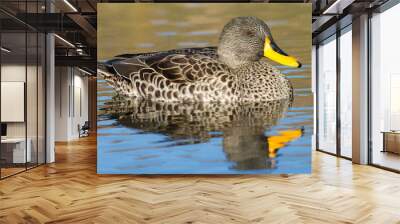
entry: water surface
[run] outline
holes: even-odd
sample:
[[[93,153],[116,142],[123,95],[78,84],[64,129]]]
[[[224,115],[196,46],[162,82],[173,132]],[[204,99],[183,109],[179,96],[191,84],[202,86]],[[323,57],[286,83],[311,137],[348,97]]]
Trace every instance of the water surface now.
[[[311,12],[309,7],[299,4],[168,4],[114,4],[110,7],[106,4],[99,7],[98,48],[99,61],[119,54],[147,52],[186,47],[195,47],[216,46],[220,31],[225,23],[235,16],[244,15],[252,15],[263,19],[268,23],[277,42],[285,51],[299,58],[304,66],[299,69],[276,66],[290,79],[295,90],[294,102],[282,101],[275,101],[264,103],[238,104],[198,103],[160,103],[133,100],[118,96],[112,88],[99,77],[98,82],[98,173],[133,174],[215,174],[268,173],[308,173],[311,169],[311,142],[313,107],[311,88],[310,62],[311,34],[309,24]]]

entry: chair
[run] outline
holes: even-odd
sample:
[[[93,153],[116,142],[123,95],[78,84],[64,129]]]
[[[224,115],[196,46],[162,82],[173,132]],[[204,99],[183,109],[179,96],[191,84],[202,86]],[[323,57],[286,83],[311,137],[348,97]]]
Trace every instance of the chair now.
[[[79,138],[84,137],[90,136],[89,135],[90,124],[89,121],[85,121],[85,122],[82,126],[78,125]]]

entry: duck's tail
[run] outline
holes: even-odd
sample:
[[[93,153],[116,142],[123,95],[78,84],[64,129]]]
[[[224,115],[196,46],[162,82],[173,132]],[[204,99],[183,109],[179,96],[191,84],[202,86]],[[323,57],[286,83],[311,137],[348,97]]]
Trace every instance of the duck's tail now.
[[[116,61],[117,60],[122,60],[120,59],[111,59],[113,60],[103,61],[98,61],[97,70],[98,75],[103,79],[119,93],[119,94],[128,96],[137,95],[132,87],[131,82],[128,78],[122,76],[116,71],[112,65],[112,63]]]

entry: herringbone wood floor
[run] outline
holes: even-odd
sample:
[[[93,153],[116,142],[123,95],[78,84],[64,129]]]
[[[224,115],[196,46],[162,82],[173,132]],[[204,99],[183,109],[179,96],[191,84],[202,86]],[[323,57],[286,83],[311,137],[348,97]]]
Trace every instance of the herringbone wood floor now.
[[[352,165],[349,161],[316,152],[313,156],[313,175],[251,176],[132,176],[128,175],[108,176],[96,174],[96,145],[95,138],[91,137],[80,141],[57,145],[57,163],[40,167],[10,178],[0,181],[0,223],[165,223],[343,223],[400,223],[400,175],[371,167]]]

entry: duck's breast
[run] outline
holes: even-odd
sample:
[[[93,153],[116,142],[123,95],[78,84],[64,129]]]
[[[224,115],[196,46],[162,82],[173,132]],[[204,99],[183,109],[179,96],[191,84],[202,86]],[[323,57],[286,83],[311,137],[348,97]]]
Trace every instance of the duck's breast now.
[[[285,99],[291,99],[293,92],[292,87],[290,82],[282,73],[267,62],[262,61],[237,69],[236,72],[238,77],[239,88],[241,92],[241,99],[245,101],[265,101]]]

